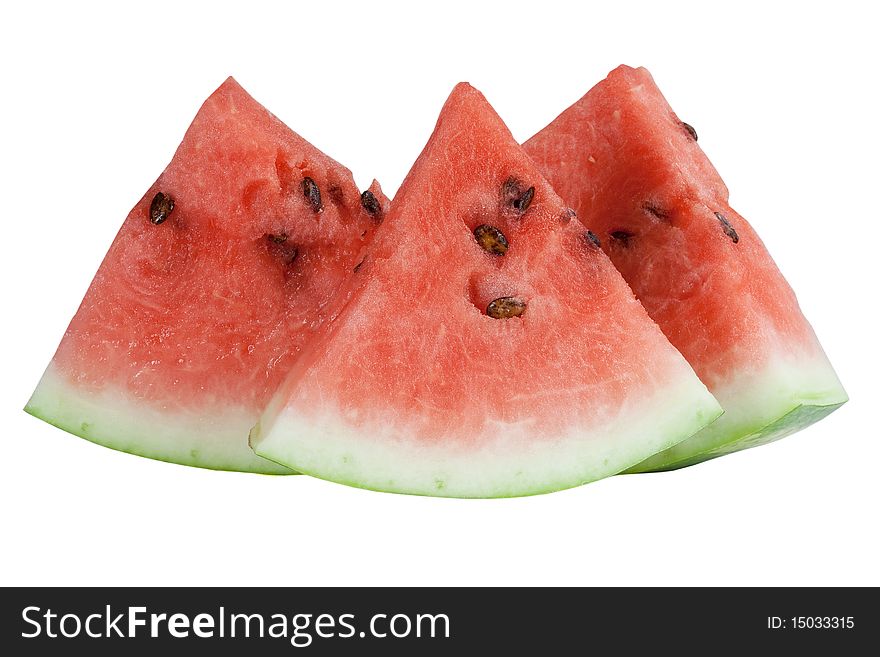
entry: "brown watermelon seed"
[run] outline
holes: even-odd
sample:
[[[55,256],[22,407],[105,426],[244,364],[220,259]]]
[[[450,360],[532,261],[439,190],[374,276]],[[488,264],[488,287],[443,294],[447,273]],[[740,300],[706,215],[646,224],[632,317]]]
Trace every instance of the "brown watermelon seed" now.
[[[375,218],[377,218],[381,221],[382,210],[380,202],[370,190],[366,190],[361,195],[361,202],[362,206],[367,213]]]
[[[266,237],[272,242],[276,244],[282,244],[287,241],[288,237],[286,233],[282,232],[277,234],[267,234]]]
[[[588,229],[583,235],[584,238],[587,243],[597,248],[601,248],[601,243],[599,239],[592,231]]]
[[[713,213],[721,224],[724,232],[734,243],[738,243],[739,239],[738,235],[736,231],[724,215],[717,211]]]
[[[495,299],[487,306],[486,313],[489,316],[496,319],[503,319],[522,316],[525,311],[527,305],[526,301],[518,297],[509,296]]]
[[[175,203],[172,197],[161,192],[158,192],[151,201],[150,208],[150,220],[153,225],[158,225],[164,222],[170,215],[174,209]]]
[[[687,123],[682,121],[681,124],[690,137],[696,142],[698,141],[698,137],[697,133],[693,127]]]
[[[365,255],[353,268],[353,272],[356,273],[360,270],[364,263],[366,259]]]
[[[670,217],[668,213],[664,210],[655,204],[650,201],[645,201],[641,206],[643,210],[652,215],[656,218],[664,221],[668,221]]]
[[[497,228],[493,226],[485,224],[481,224],[474,229],[473,234],[479,246],[489,253],[495,255],[503,255],[508,251],[509,243],[504,234]]]
[[[323,209],[320,190],[314,180],[310,177],[304,177],[302,184],[303,194],[308,201],[314,213],[321,213]]]
[[[621,242],[624,246],[628,245],[629,241],[633,236],[633,234],[623,230],[615,230],[617,231],[612,231],[608,234],[615,240]]]

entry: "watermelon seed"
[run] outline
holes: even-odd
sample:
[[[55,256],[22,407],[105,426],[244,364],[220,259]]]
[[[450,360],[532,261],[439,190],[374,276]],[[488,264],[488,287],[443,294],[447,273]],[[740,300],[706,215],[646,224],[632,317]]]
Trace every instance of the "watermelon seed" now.
[[[567,208],[560,219],[565,223],[568,223],[573,219],[577,218],[577,214],[575,210],[571,208]]]
[[[514,201],[513,205],[516,210],[521,213],[525,213],[532,201],[535,191],[534,185],[532,186],[519,198]]]
[[[664,221],[668,221],[670,217],[668,213],[653,203],[649,201],[645,201],[642,205],[642,209],[656,218]]]
[[[523,191],[523,185],[519,180],[514,177],[509,177],[502,186],[502,200],[505,205],[509,204],[520,214],[525,213],[532,202],[535,191],[534,185]]]
[[[365,255],[353,268],[353,272],[356,273],[360,270],[364,263],[366,259]]]
[[[382,210],[380,202],[370,190],[366,190],[361,195],[361,203],[365,211],[370,215],[377,219],[380,223],[382,219]]]
[[[487,306],[486,313],[489,316],[496,319],[503,319],[520,316],[525,312],[527,304],[524,300],[518,297],[509,296],[495,299]]]
[[[633,234],[623,230],[617,230],[609,233],[612,238],[624,244],[624,245],[628,245],[629,240],[633,237]]]
[[[714,214],[721,224],[724,232],[734,243],[738,243],[739,239],[738,235],[736,231],[724,215],[716,211]]]
[[[272,242],[276,244],[283,244],[288,239],[288,235],[283,232],[278,234],[267,234],[266,237]]]
[[[151,201],[150,208],[150,220],[154,225],[158,225],[164,222],[173,211],[175,204],[173,198],[159,191]]]
[[[474,229],[473,233],[478,244],[482,248],[487,252],[494,255],[503,255],[508,251],[509,245],[508,241],[503,233],[497,228],[493,226],[485,224],[481,224]]]
[[[601,243],[599,239],[591,230],[587,230],[583,235],[584,238],[587,243],[597,248],[601,248]]]
[[[310,204],[313,212],[318,213],[322,212],[323,208],[320,191],[317,185],[313,179],[309,177],[304,177],[302,184],[303,194]]]
[[[690,137],[696,142],[699,139],[695,130],[691,125],[687,123],[682,121],[681,124]]]

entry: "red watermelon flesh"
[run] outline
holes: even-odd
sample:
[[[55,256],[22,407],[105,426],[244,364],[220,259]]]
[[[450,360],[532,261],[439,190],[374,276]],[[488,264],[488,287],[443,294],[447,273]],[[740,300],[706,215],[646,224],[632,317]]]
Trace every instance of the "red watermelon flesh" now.
[[[156,459],[210,468],[275,473],[290,471],[254,455],[247,445],[248,431],[324,317],[325,308],[358,261],[388,203],[375,183],[364,204],[349,171],[285,126],[230,78],[203,104],[168,167],[127,216],[26,410],[72,433],[107,446]]]
[[[478,90],[461,83],[446,102],[434,132],[404,182],[357,275],[347,305],[308,348],[250,436],[257,454],[317,477],[376,490],[443,496],[496,497],[541,493],[578,485],[619,471],[693,434],[721,413],[717,403],[649,317],[611,263],[545,181]]]
[[[848,399],[790,288],[750,224],[729,205],[726,186],[697,143],[697,132],[675,115],[646,69],[621,66],[523,146],[557,191],[602,240],[603,247],[650,314],[720,402],[726,414],[704,431],[635,467],[635,471],[680,467],[783,437],[825,416]]]

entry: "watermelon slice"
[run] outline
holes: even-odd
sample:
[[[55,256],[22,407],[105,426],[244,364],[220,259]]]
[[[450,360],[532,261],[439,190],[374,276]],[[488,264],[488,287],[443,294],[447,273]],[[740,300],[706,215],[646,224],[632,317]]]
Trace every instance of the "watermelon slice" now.
[[[848,398],[789,287],[754,230],[728,203],[728,189],[697,143],[697,132],[674,114],[647,70],[621,66],[524,145],[526,150],[558,192],[602,240],[603,247],[650,314],[720,402],[726,413],[721,419],[689,439],[643,462],[634,471],[678,468],[724,454],[776,440],[823,418]]]
[[[352,285],[347,305],[308,348],[251,434],[252,447],[262,456],[317,477],[375,490],[442,496],[495,497],[542,493],[579,485],[617,472],[688,437],[718,416],[721,408],[651,320],[606,256],[553,191],[479,92],[461,83],[446,102],[432,137],[406,178]]]
[[[324,308],[358,261],[387,203],[376,184],[362,197],[348,171],[286,127],[230,78],[202,106],[168,167],[126,218],[26,410],[37,417],[96,443],[151,458],[207,468],[286,474],[288,469],[255,456],[247,445],[248,431],[322,319]]]

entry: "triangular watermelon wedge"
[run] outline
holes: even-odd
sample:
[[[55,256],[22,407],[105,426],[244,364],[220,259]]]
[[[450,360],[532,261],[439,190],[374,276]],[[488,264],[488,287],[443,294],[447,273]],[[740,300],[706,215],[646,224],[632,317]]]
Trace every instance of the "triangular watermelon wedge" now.
[[[250,436],[257,454],[319,478],[376,490],[440,496],[497,497],[543,493],[571,487],[616,473],[686,438],[717,417],[721,409],[684,360],[653,323],[609,260],[546,182],[481,94],[467,84],[460,84],[446,102],[432,136],[406,178],[355,279],[349,303],[310,346]]]
[[[290,470],[254,455],[247,445],[248,431],[324,316],[325,307],[356,265],[388,203],[376,184],[362,198],[349,171],[286,127],[230,78],[203,104],[168,167],[126,218],[26,410],[37,417],[96,443],[151,458],[207,468],[286,474]]]
[[[675,115],[646,69],[621,66],[523,146],[558,192],[602,240],[604,248],[650,314],[722,404],[725,416],[702,432],[633,468],[633,472],[678,468],[721,455],[776,440],[823,418],[848,398],[790,288],[754,230],[728,203],[728,189],[697,143],[697,131]]]

